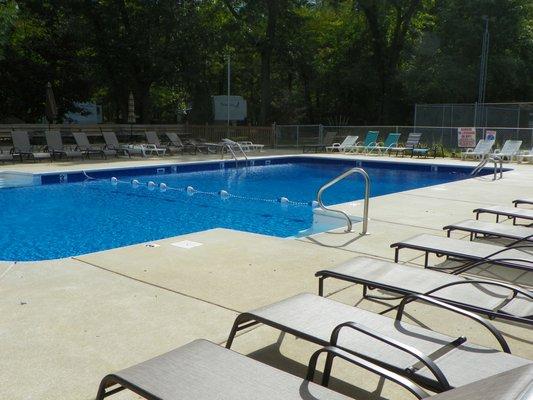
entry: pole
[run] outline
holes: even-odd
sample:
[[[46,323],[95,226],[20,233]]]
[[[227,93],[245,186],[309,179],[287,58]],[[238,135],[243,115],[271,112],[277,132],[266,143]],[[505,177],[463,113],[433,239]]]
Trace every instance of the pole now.
[[[481,105],[481,109],[482,113],[486,112],[484,102],[485,104],[486,84],[487,74],[488,60],[489,42],[490,38],[488,29],[489,19],[485,14],[482,18],[485,22],[485,29],[483,37],[481,58],[480,65],[479,80],[478,97],[478,101],[477,103]],[[476,122],[477,127],[477,119],[478,117],[481,123],[483,119],[483,113],[481,116],[477,115]]]
[[[227,132],[229,137],[230,116],[230,84],[231,84],[230,80],[231,72],[230,60],[230,56],[228,53],[227,64]]]

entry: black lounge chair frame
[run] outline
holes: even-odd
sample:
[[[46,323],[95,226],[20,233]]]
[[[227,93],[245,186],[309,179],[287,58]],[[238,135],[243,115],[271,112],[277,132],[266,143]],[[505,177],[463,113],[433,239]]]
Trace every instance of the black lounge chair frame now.
[[[518,207],[518,205],[523,204],[533,205],[533,200],[529,199],[517,199],[512,201],[513,205],[514,203],[514,207]]]
[[[483,264],[487,263],[499,265],[512,268],[522,269],[528,271],[533,271],[533,263],[523,259],[518,259],[507,257],[503,253],[503,257],[491,258],[508,250],[517,249],[526,249],[531,248],[532,244],[518,245],[520,243],[529,241],[533,236],[529,236],[518,240],[497,251],[482,258],[469,255],[465,253],[456,253],[451,251],[447,252],[442,252],[442,250],[432,249],[425,246],[419,246],[403,242],[397,242],[390,245],[391,248],[395,248],[395,253],[394,262],[398,263],[399,259],[399,251],[404,248],[423,251],[425,253],[424,260],[424,268],[439,270],[452,270],[454,274],[459,274],[466,271]],[[434,254],[440,257],[445,256],[456,261],[467,261],[462,265],[450,267],[429,267],[429,254]],[[521,265],[516,262],[527,263],[531,265]]]
[[[322,346],[335,346],[355,356],[360,357],[398,374],[405,376],[420,386],[436,392],[448,391],[452,388],[441,370],[433,360],[439,358],[468,340],[462,336],[440,347],[440,349],[428,355],[424,354],[415,348],[388,337],[369,328],[351,321],[347,321],[335,327],[332,332],[329,342],[284,325],[275,322],[257,315],[252,312],[243,313],[237,316],[225,346],[230,349],[238,332],[261,323],[281,331]],[[406,369],[400,369],[390,364],[385,360],[377,360],[366,357],[355,350],[342,347],[337,344],[338,334],[344,328],[350,328],[389,345],[416,358],[418,362]],[[486,320],[470,312],[435,299],[431,297],[417,294],[409,294],[402,299],[395,317],[395,321],[401,321],[406,304],[419,300],[456,313],[471,319],[477,322],[484,327],[494,336],[505,353],[511,353],[509,346],[500,332]],[[324,370],[324,382],[327,383],[331,372],[332,365],[331,360],[327,360]],[[415,373],[424,366],[433,374],[434,380]]]
[[[315,273],[315,276],[319,278],[318,291],[319,296],[324,296],[324,281],[328,278],[332,278],[352,283],[363,285],[363,298],[367,299],[386,300],[399,300],[405,298],[405,296],[418,295],[428,296],[452,305],[478,314],[485,315],[490,319],[502,319],[529,325],[533,325],[533,315],[524,318],[505,313],[499,309],[520,294],[533,300],[533,294],[522,288],[501,282],[485,280],[474,280],[472,279],[444,284],[424,293],[417,293],[394,286],[389,285],[327,270],[322,270]],[[507,289],[513,294],[494,309],[488,309],[440,297],[436,293],[442,290],[453,286],[466,285],[490,285]],[[400,296],[380,296],[368,294],[368,290],[379,289],[398,294]],[[400,304],[389,308],[379,313],[383,315],[391,311],[400,307]]]
[[[525,224],[517,224],[517,219],[531,220],[531,218],[526,217],[520,214],[519,210],[518,212],[513,213],[510,209],[509,212],[505,212],[502,210],[492,210],[483,208],[479,208],[472,211],[476,214],[476,220],[479,220],[479,215],[484,213],[496,215],[496,222],[499,223],[500,221],[500,217],[507,217],[507,219],[512,219],[513,225],[517,225],[532,226],[533,223]],[[516,204],[515,207],[516,209]]]
[[[459,226],[455,224],[451,224],[443,227],[443,228],[447,233],[447,237],[451,237],[451,233],[456,230],[459,231],[468,232],[470,237],[471,241],[480,236],[487,237],[492,237],[503,238],[507,239],[529,241],[533,241],[533,235],[528,236],[524,237],[520,237],[517,235],[507,234],[503,232],[496,232],[488,230],[481,228],[469,227],[467,228]]]
[[[401,386],[414,395],[417,399],[421,399],[429,397],[427,393],[415,384],[407,379],[386,369],[332,346],[328,346],[318,350],[312,354],[309,361],[305,381],[314,382],[314,377],[316,373],[317,362],[320,356],[325,353],[327,356],[327,362],[331,364],[335,358],[339,358],[364,369]],[[100,400],[127,389],[149,400],[163,400],[149,391],[131,381],[120,376],[120,371],[116,374],[110,374],[104,377],[100,383],[97,395],[95,400]],[[273,374],[277,374],[282,377],[285,373],[270,367]],[[329,376],[324,375],[322,385],[327,387]],[[258,361],[250,360],[250,366],[253,363],[259,363]],[[302,396],[302,398],[308,398],[308,396]],[[238,357],[245,357],[242,354]],[[210,359],[206,359],[207,364]],[[179,375],[175,377],[179,380]],[[194,345],[194,342],[188,345]],[[231,350],[223,350],[229,352]],[[292,378],[296,380],[300,378]]]

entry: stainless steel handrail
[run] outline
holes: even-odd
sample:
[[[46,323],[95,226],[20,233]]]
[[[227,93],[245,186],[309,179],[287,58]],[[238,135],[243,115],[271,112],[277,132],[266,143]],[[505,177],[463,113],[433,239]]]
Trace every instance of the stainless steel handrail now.
[[[367,234],[368,224],[368,214],[370,191],[370,177],[364,169],[356,167],[346,171],[322,186],[317,193],[317,201],[320,208],[326,211],[335,212],[344,216],[347,221],[347,227],[346,232],[352,232],[352,222],[348,214],[340,210],[327,208],[323,203],[321,198],[324,191],[337,183],[343,179],[353,174],[359,174],[363,176],[365,181],[365,192],[363,216],[363,228],[361,234]]]
[[[233,149],[233,146],[235,146],[239,149],[243,156],[245,161],[245,165],[248,166],[248,158],[242,147],[238,142],[229,143],[224,141],[223,146],[221,153],[221,158],[224,159],[224,151],[225,147],[231,154],[236,163],[236,167],[238,167],[238,163],[239,159]]]
[[[500,179],[504,178],[503,177],[503,161],[501,157],[495,154],[491,154],[486,157],[482,159],[478,165],[474,168],[470,174],[472,176],[476,176],[483,168],[488,162],[492,161],[494,164],[494,175],[493,180],[497,180],[498,168],[498,162],[499,164],[499,171]]]

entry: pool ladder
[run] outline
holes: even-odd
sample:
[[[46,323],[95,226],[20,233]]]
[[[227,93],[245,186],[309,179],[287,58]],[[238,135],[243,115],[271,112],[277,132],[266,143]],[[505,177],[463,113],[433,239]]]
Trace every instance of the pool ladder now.
[[[226,150],[233,156],[231,157],[235,160],[235,164],[237,168],[238,166],[239,160],[240,160],[235,152],[233,147],[236,147],[243,157],[244,158],[245,166],[248,166],[248,158],[242,147],[240,143],[235,142],[233,143],[223,143],[223,146],[221,151],[222,157],[223,160],[224,158],[224,150]]]
[[[321,186],[317,194],[317,201],[320,208],[326,211],[338,213],[344,216],[347,221],[347,227],[345,232],[352,232],[352,220],[348,214],[340,210],[328,208],[322,203],[322,195],[325,190],[347,177],[354,174],[358,174],[362,175],[365,181],[365,195],[364,199],[363,222],[363,226],[361,234],[364,235],[368,234],[368,213],[370,193],[370,177],[364,169],[356,167],[348,170]]]
[[[503,162],[501,157],[495,154],[491,154],[481,160],[479,164],[474,168],[470,174],[472,176],[477,176],[481,171],[486,164],[492,161],[494,164],[494,172],[493,181],[497,180],[498,173],[499,171],[499,179],[503,179]]]

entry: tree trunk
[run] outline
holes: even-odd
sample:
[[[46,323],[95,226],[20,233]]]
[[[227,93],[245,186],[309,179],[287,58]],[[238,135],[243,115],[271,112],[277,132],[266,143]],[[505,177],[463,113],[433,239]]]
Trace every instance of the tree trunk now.
[[[271,94],[271,60],[274,47],[278,15],[279,7],[278,0],[269,0],[267,3],[267,10],[268,16],[266,32],[266,37],[262,44],[260,44],[261,66],[261,99],[260,116],[259,120],[260,124],[264,125],[268,123],[270,118]]]
[[[259,123],[264,126],[267,122],[269,117],[271,101],[271,49],[268,48],[261,51],[261,101]]]

